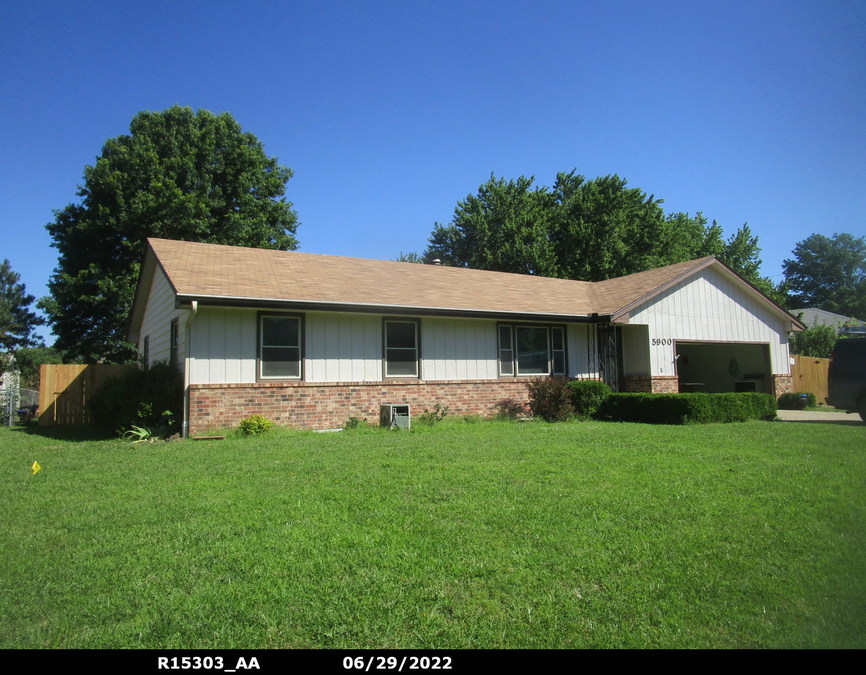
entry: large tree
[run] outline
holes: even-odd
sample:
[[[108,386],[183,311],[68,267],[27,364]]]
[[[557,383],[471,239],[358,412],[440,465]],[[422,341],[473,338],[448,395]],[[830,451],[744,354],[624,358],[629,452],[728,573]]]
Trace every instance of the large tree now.
[[[81,201],[55,212],[55,221],[46,225],[59,252],[59,262],[49,282],[50,296],[40,302],[57,337],[56,347],[72,358],[88,361],[125,362],[135,358],[134,347],[126,342],[127,326],[139,267],[148,237],[292,250],[297,249],[297,215],[283,195],[292,171],[266,155],[261,142],[252,134],[244,131],[229,113],[218,114],[176,106],[162,112],[140,112],[131,122],[129,134],[107,140],[95,164],[84,168],[84,184],[77,189]]]
[[[794,258],[783,261],[784,284],[791,299],[790,305],[806,308],[816,308],[861,319],[866,319],[866,240],[845,233],[833,235],[832,239],[816,233],[796,244],[793,252]]]
[[[21,276],[12,270],[9,260],[4,260],[0,266],[0,352],[13,352],[17,349],[24,347],[34,346],[40,342],[32,333],[35,327],[44,323],[44,320],[29,309],[35,300],[34,296],[27,294],[25,285],[19,282]]]
[[[534,177],[507,181],[493,176],[472,195],[459,202],[450,225],[435,224],[424,258],[440,258],[444,264],[589,281],[598,281],[714,254],[765,292],[775,292],[771,282],[760,277],[757,241],[746,224],[725,242],[722,229],[715,221],[710,225],[702,214],[664,213],[661,201],[637,188],[629,188],[625,180],[615,175],[588,180],[574,171],[559,174],[552,188],[534,187]]]
[[[447,227],[436,222],[424,259],[440,258],[443,264],[517,273],[558,276],[553,243],[548,236],[552,211],[552,196],[544,187],[532,188],[533,178],[522,177],[509,181],[491,176],[490,180],[480,187],[477,195],[469,195],[457,205],[452,222]]]

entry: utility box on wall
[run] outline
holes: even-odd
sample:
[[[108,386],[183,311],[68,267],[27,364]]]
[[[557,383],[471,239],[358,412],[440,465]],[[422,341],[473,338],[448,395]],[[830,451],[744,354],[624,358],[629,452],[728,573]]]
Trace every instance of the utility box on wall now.
[[[382,404],[380,407],[380,415],[379,426],[391,429],[397,428],[402,429],[410,429],[410,406],[407,404]]]

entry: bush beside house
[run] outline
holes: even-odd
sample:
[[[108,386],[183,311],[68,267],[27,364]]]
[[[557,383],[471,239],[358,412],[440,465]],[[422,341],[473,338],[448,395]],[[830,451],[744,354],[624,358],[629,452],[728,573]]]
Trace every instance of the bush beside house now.
[[[741,422],[753,419],[772,420],[776,418],[777,403],[773,395],[760,393],[720,393],[716,394],[700,393],[673,394],[619,393],[609,395],[600,408],[596,417],[613,421],[664,424],[691,424]]]

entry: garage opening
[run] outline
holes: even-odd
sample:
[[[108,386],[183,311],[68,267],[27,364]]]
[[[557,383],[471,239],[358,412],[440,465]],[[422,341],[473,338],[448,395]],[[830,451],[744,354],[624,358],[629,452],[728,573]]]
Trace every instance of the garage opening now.
[[[707,343],[676,342],[676,364],[679,383],[679,391],[683,393],[696,392],[718,393],[735,392],[748,392],[771,393],[769,344]]]

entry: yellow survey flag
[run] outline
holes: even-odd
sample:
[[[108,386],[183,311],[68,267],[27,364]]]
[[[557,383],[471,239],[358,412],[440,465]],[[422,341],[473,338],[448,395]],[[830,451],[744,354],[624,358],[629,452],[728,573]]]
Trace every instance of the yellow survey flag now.
[[[33,474],[37,473],[41,468],[41,467],[36,460],[33,464],[32,466]]]

